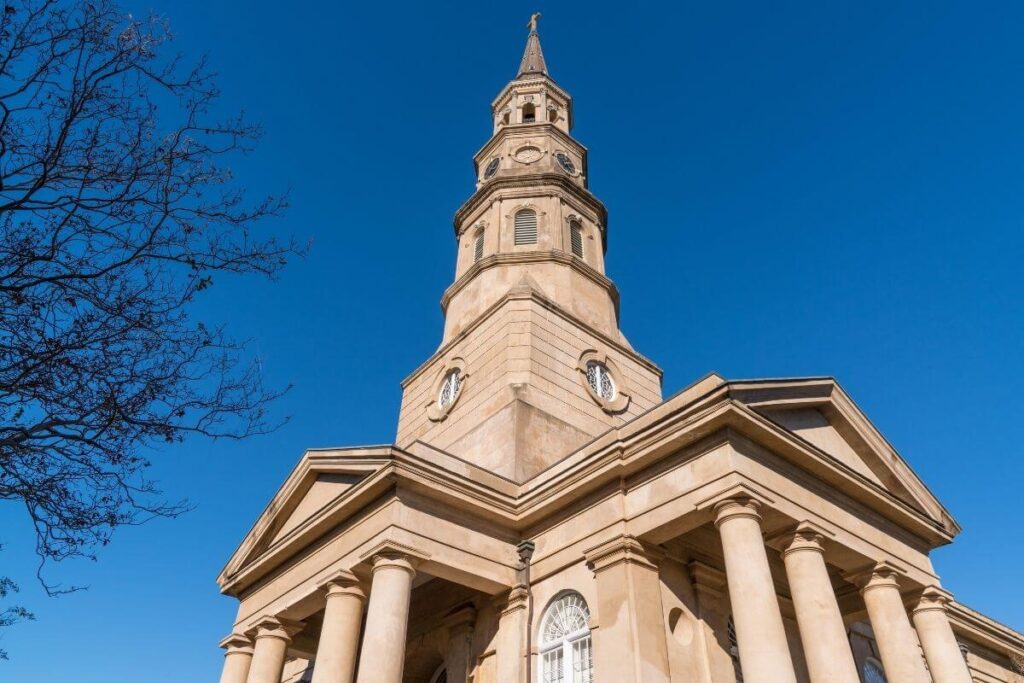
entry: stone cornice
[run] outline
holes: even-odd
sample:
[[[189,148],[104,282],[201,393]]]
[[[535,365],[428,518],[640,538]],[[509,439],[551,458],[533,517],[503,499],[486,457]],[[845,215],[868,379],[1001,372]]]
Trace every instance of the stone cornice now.
[[[996,652],[1007,654],[1024,654],[1024,634],[994,620],[954,600],[946,606],[951,626],[956,634],[961,637],[980,644]]]
[[[382,496],[395,495],[396,487],[409,487],[430,498],[455,506],[518,533],[591,493],[631,475],[713,434],[733,431],[771,446],[773,452],[840,488],[846,495],[933,547],[949,542],[951,533],[825,453],[816,450],[752,410],[728,399],[728,383],[716,385],[702,394],[683,393],[617,429],[612,430],[521,485],[505,481],[496,488],[499,478],[462,460],[457,472],[440,460],[428,459],[397,448],[308,452],[267,510],[288,509],[289,498],[306,489],[319,472],[344,472],[373,470],[365,478],[265,549],[260,549],[261,530],[274,527],[261,518],[218,579],[223,591],[236,594],[359,511]],[[736,494],[731,488],[722,493]]]
[[[585,146],[569,134],[559,128],[553,123],[542,121],[530,124],[516,124],[504,127],[492,136],[473,156],[475,164],[479,164],[490,152],[507,138],[515,136],[532,137],[547,135],[558,139],[561,143],[573,148],[585,161],[590,153]]]
[[[477,275],[486,270],[505,265],[516,265],[547,262],[561,264],[571,268],[604,289],[612,300],[617,316],[619,311],[620,295],[614,282],[594,268],[580,259],[560,250],[550,250],[546,251],[533,251],[492,254],[482,258],[474,264],[443,293],[440,304],[445,315],[451,300],[471,282]]]
[[[492,115],[503,100],[510,92],[516,86],[529,88],[534,86],[545,87],[549,88],[555,91],[571,105],[572,99],[571,95],[557,84],[550,76],[539,75],[528,78],[516,79],[509,82],[498,94],[491,103],[491,107]]]
[[[598,215],[603,235],[603,247],[607,249],[608,217],[607,210],[601,201],[585,188],[580,186],[563,173],[551,172],[544,172],[535,174],[520,176],[508,176],[496,177],[480,187],[456,212],[453,219],[453,230],[457,240],[459,236],[460,228],[471,214],[490,199],[491,195],[500,190],[512,188],[526,188],[537,189],[539,194],[552,194],[557,191],[564,191],[583,203]]]

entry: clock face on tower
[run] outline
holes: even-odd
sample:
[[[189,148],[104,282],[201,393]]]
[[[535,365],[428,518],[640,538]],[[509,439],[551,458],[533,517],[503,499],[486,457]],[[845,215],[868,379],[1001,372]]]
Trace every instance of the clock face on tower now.
[[[571,159],[564,152],[559,152],[555,154],[556,161],[564,171],[570,174],[574,174],[576,170],[575,166]]]
[[[491,160],[486,167],[484,173],[484,178],[487,179],[491,178],[496,172],[499,166],[500,160],[496,157]]]

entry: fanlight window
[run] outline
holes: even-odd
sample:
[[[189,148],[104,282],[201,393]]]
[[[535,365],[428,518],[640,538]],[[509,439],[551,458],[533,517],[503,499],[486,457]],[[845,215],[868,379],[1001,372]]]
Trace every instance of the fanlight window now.
[[[586,378],[589,386],[596,396],[607,401],[611,401],[615,399],[616,393],[616,387],[608,368],[602,363],[595,361],[589,361],[586,366]]]
[[[589,624],[590,615],[585,601],[579,594],[572,592],[559,597],[548,609],[541,626],[540,649],[540,683],[593,683],[593,657]]]
[[[580,258],[584,258],[583,233],[582,227],[579,222],[574,220],[570,224],[570,234],[571,250],[573,255]]]
[[[438,405],[440,409],[445,410],[453,404],[460,388],[461,380],[460,374],[458,370],[453,370],[446,375],[441,385],[438,398]]]
[[[537,215],[535,211],[531,209],[523,209],[515,214],[514,225],[514,241],[515,245],[520,245],[535,244],[537,241]]]
[[[872,658],[868,658],[864,662],[862,669],[864,683],[888,683],[881,665],[878,661]]]

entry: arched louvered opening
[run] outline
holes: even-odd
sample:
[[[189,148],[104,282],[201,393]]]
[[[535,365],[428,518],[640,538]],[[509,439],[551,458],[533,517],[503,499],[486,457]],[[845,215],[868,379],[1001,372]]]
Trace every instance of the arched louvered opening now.
[[[522,123],[532,123],[536,121],[536,108],[534,104],[530,103],[526,103],[522,108]]]
[[[483,257],[484,247],[484,230],[479,230],[474,238],[473,247],[473,262],[475,263]]]
[[[593,683],[593,655],[589,622],[590,614],[585,600],[577,592],[567,592],[556,599],[548,608],[543,619],[539,636],[539,679],[541,683]]]
[[[557,107],[553,106],[549,106],[548,113],[548,118],[549,122],[553,123],[557,122],[559,113]]]
[[[537,240],[537,215],[535,211],[531,209],[524,209],[519,211],[515,214],[514,225],[514,245],[523,245],[536,244]]]
[[[573,255],[582,259],[584,255],[583,228],[579,221],[574,220],[570,222],[570,236],[571,250]]]

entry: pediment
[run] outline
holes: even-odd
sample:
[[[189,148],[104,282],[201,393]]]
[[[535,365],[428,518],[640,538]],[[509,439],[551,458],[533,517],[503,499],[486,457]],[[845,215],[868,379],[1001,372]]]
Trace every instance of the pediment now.
[[[730,383],[730,395],[789,432],[810,444],[861,477],[882,488],[896,498],[955,532],[959,528],[949,513],[915,473],[903,457],[895,450],[833,378],[812,378],[789,380],[766,380]]]
[[[390,461],[392,447],[372,447],[366,448],[313,450],[305,453],[233,554],[217,581],[223,585],[225,581],[247,568],[267,552],[304,534],[310,535],[318,523],[327,518],[332,510],[364,488],[366,483]]]

